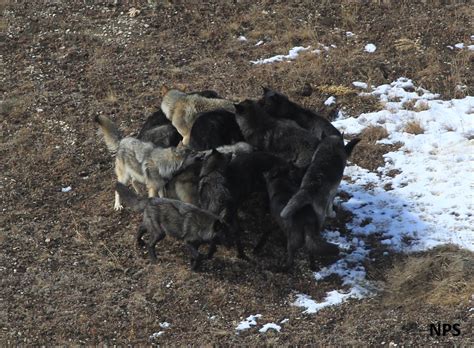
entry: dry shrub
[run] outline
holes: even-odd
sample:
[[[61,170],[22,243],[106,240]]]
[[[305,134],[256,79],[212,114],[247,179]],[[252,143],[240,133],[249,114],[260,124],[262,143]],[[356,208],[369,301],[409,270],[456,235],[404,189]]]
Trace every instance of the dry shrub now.
[[[402,53],[413,52],[419,52],[421,51],[421,47],[417,40],[411,40],[406,38],[402,38],[395,41],[395,46],[396,50]]]
[[[355,89],[351,88],[341,85],[323,85],[318,87],[319,91],[322,93],[328,94],[329,95],[342,96],[354,94],[357,94],[357,91]]]
[[[381,126],[368,126],[361,132],[359,136],[362,140],[363,142],[375,144],[377,141],[382,139],[388,137],[388,134],[387,129]]]
[[[423,128],[418,120],[408,121],[404,128],[404,130],[407,134],[408,133],[416,135],[423,134],[424,132],[424,128]]]
[[[401,263],[397,264],[388,274],[385,292],[385,301],[391,304],[418,306],[420,302],[436,305],[447,306],[467,303],[472,295],[474,287],[474,253],[451,245],[437,247],[423,253],[411,255]]]
[[[402,104],[403,107],[407,110],[409,110],[419,112],[427,110],[431,109],[430,108],[429,104],[426,101],[422,100],[410,99]]]

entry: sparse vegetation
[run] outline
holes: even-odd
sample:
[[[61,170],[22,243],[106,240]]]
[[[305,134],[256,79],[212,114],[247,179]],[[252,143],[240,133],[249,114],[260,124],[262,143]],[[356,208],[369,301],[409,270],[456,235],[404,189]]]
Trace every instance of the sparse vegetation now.
[[[185,86],[187,90],[213,89],[234,100],[260,97],[262,84],[287,93],[293,100],[313,109],[324,109],[323,103],[329,95],[337,95],[337,106],[352,115],[383,108],[376,96],[360,96],[352,86],[353,81],[365,81],[374,86],[405,76],[443,98],[461,97],[473,92],[472,52],[451,50],[445,46],[470,40],[473,7],[467,3],[440,5],[412,1],[388,2],[319,1],[279,2],[258,1],[216,2],[144,1],[23,1],[0,0],[0,32],[4,69],[0,72],[2,97],[0,132],[5,138],[0,147],[2,162],[1,192],[2,224],[0,229],[2,293],[0,341],[3,345],[212,345],[374,345],[389,344],[389,339],[400,345],[434,345],[434,341],[423,331],[426,323],[454,319],[469,323],[465,307],[454,306],[472,288],[471,255],[455,251],[448,254],[415,255],[407,261],[383,254],[387,249],[376,240],[370,241],[374,256],[365,265],[371,280],[384,282],[389,274],[388,292],[408,298],[411,285],[421,299],[424,284],[432,299],[405,309],[399,302],[376,297],[370,300],[352,301],[308,317],[291,305],[295,290],[320,300],[341,281],[335,276],[317,284],[300,257],[293,274],[285,275],[271,272],[268,266],[285,252],[277,240],[262,254],[259,266],[236,259],[233,251],[219,250],[215,262],[201,273],[190,273],[182,245],[165,238],[159,250],[161,262],[154,268],[134,246],[133,228],[139,224],[139,216],[126,212],[114,213],[110,203],[113,196],[113,161],[100,144],[91,120],[96,114],[113,115],[128,134],[139,130],[147,113],[160,106],[160,86]],[[358,147],[350,161],[373,171],[384,163],[383,155],[399,146],[375,144],[386,136],[382,127],[366,130],[365,139]],[[246,246],[251,247],[264,229],[278,229],[269,217],[258,220],[252,216],[262,216],[262,197],[255,197],[242,214]],[[262,334],[255,330],[236,336],[235,325],[244,317],[261,312],[266,323],[290,319],[280,334]],[[251,65],[250,60],[287,52],[294,44],[321,50],[320,54],[307,52],[294,61],[262,66]],[[352,213],[340,208],[328,228],[349,236]],[[440,336],[438,344],[471,345],[467,334],[454,341]],[[173,326],[152,343],[149,338],[165,320]],[[75,145],[67,145],[71,132],[50,124],[61,119],[74,131]],[[362,49],[370,41],[378,46],[370,55]],[[429,268],[424,274],[422,265],[440,265],[441,273]],[[414,322],[421,327],[408,333],[404,326]],[[132,19],[127,13],[132,6],[141,12]],[[314,88],[313,93],[299,93],[307,83]],[[60,192],[66,185],[73,187],[69,193]],[[236,39],[242,34],[249,40],[243,43]],[[409,133],[424,131],[415,125]],[[391,274],[393,263],[402,262]],[[464,275],[459,272],[470,264]]]
[[[413,120],[406,123],[404,130],[407,134],[408,133],[416,135],[422,134],[424,133],[424,129],[420,123],[420,122],[416,120]]]

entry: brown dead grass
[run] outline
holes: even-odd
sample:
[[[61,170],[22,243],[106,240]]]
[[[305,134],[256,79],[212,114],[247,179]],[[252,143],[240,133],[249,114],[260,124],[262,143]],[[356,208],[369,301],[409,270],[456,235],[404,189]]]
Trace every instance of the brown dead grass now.
[[[410,100],[403,103],[402,106],[407,110],[409,110],[419,112],[423,111],[428,110],[430,109],[429,105],[426,101],[422,100],[410,99]]]
[[[389,272],[385,290],[387,304],[401,303],[405,305],[416,306],[422,303],[444,306],[450,306],[467,303],[470,299],[474,288],[474,253],[451,245],[437,247],[427,252],[410,256],[401,263],[397,263],[393,269]]]
[[[408,121],[404,128],[404,130],[407,134],[408,133],[416,135],[422,134],[424,133],[424,129],[421,125],[421,124],[418,120]]]
[[[388,137],[388,133],[385,127],[379,126],[369,126],[362,131],[359,136],[362,140],[362,141],[367,143],[374,144],[378,141],[387,137]]]
[[[348,86],[338,85],[323,85],[318,87],[318,90],[322,93],[328,94],[329,95],[340,96],[353,95],[358,93],[355,89],[347,87]]]

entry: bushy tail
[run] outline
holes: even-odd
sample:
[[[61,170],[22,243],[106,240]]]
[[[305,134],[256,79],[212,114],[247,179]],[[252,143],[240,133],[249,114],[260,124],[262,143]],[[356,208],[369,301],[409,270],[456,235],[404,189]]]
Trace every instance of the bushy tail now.
[[[144,211],[147,204],[148,198],[143,197],[139,197],[136,193],[131,190],[125,185],[121,183],[116,183],[116,190],[120,197],[121,201],[125,202],[125,205],[135,211],[140,212]]]
[[[281,212],[280,216],[283,218],[290,218],[297,211],[304,206],[309,204],[313,201],[309,193],[303,190],[299,190],[295,195],[294,194],[285,207]]]
[[[95,122],[97,122],[101,131],[104,136],[105,142],[109,150],[112,154],[116,154],[119,144],[122,137],[120,132],[116,125],[111,120],[104,116],[99,115],[95,117]]]
[[[360,138],[355,138],[345,145],[345,151],[348,157],[350,156],[354,148],[361,140]]]

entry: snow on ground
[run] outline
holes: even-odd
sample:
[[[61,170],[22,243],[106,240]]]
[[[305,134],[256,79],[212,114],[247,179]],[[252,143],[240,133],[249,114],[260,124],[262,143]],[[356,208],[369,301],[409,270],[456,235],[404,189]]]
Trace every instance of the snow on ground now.
[[[240,322],[238,326],[236,328],[237,331],[241,331],[249,329],[253,326],[256,326],[257,324],[257,319],[263,316],[261,314],[257,314],[255,315],[251,315],[244,320]]]
[[[370,43],[366,45],[365,44],[364,50],[369,53],[371,53],[375,52],[377,47],[374,44]]]
[[[369,255],[370,250],[363,240],[375,232],[381,235],[380,242],[390,250],[405,252],[424,250],[441,244],[452,243],[474,251],[474,234],[472,228],[474,224],[474,97],[447,101],[438,100],[439,95],[414,86],[410,79],[401,78],[390,84],[379,86],[369,93],[378,97],[385,106],[381,111],[363,114],[356,118],[341,115],[333,124],[346,134],[357,134],[369,126],[381,126],[387,129],[389,136],[379,142],[386,144],[402,143],[401,149],[385,154],[385,166],[380,168],[374,173],[349,163],[344,173],[352,180],[342,182],[340,189],[352,195],[348,201],[341,204],[343,208],[351,211],[355,216],[348,226],[352,233],[352,239],[343,238],[338,231],[325,231],[326,239],[341,246],[343,256],[339,261],[315,274],[316,282],[332,274],[340,275],[345,289],[329,291],[323,301],[318,303],[305,294],[298,294],[293,305],[306,308],[305,313],[315,313],[324,307],[341,303],[349,298],[359,298],[371,294],[375,287],[365,279],[365,270],[362,263]],[[425,132],[417,135],[404,132],[408,122],[418,122]],[[406,102],[414,102],[414,107],[423,106],[416,111],[406,110]]]
[[[328,97],[324,103],[324,105],[328,106],[332,105],[336,103],[336,98],[334,96],[330,96],[329,99]]]
[[[261,333],[266,333],[269,329],[274,330],[278,332],[280,332],[281,328],[281,326],[274,323],[267,323],[266,325],[265,323],[261,329],[259,329],[260,334]]]
[[[342,132],[348,135],[357,135],[368,126],[382,126],[388,131],[388,137],[379,142],[385,144],[401,144],[400,148],[385,155],[385,165],[373,172],[349,163],[344,172],[350,179],[341,183],[340,190],[349,193],[350,199],[345,202],[338,202],[342,208],[351,211],[354,217],[347,225],[352,232],[350,237],[342,236],[339,231],[326,230],[324,234],[327,240],[340,246],[342,258],[333,264],[314,273],[315,281],[320,281],[335,273],[342,279],[342,287],[328,292],[320,303],[305,294],[297,294],[293,305],[304,308],[304,313],[315,313],[328,306],[340,304],[350,298],[360,298],[371,295],[377,287],[366,279],[366,271],[363,264],[369,258],[370,248],[365,242],[373,233],[388,250],[384,255],[388,255],[389,251],[406,252],[425,250],[437,245],[450,243],[474,251],[474,114],[474,97],[444,101],[439,99],[439,95],[416,86],[408,78],[400,78],[391,84],[382,85],[360,94],[377,96],[384,106],[383,110],[362,114],[356,118],[347,116],[342,112],[333,124]],[[405,126],[413,121],[423,128],[423,133],[415,135],[405,132]]]
[[[263,59],[259,59],[255,61],[251,61],[251,63],[256,64],[266,64],[275,62],[279,62],[287,60],[292,60],[296,59],[300,52],[309,50],[311,46],[304,47],[300,46],[296,46],[289,50],[289,51],[288,55],[277,55],[269,58]]]

